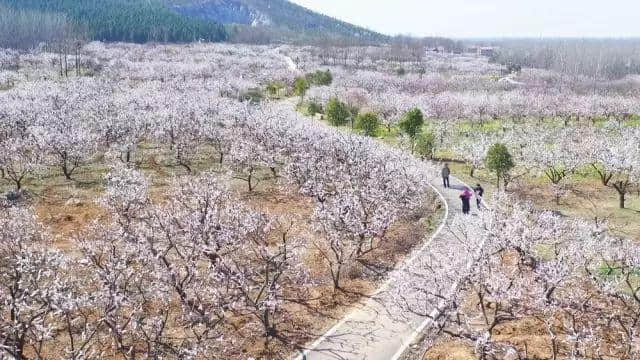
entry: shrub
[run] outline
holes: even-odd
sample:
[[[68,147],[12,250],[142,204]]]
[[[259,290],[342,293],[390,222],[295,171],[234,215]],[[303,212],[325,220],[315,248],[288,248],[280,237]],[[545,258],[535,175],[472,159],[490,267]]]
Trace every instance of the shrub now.
[[[309,102],[307,106],[307,111],[309,115],[314,116],[317,114],[322,114],[323,112],[323,110],[322,105],[315,102]]]
[[[266,87],[266,92],[271,96],[277,96],[280,91],[285,88],[285,84],[279,81],[269,83]]]
[[[423,158],[433,158],[434,153],[435,149],[436,139],[434,134],[430,131],[423,131],[418,134],[416,138],[415,151]]]
[[[306,74],[305,77],[308,82],[313,85],[320,86],[327,86],[331,84],[333,80],[333,77],[330,71],[331,70],[321,71],[320,70],[313,73]]]
[[[411,152],[414,153],[415,141],[417,136],[420,132],[424,123],[424,118],[422,113],[420,109],[414,108],[407,112],[404,116],[402,120],[399,124],[400,129],[410,138],[411,142]]]
[[[346,124],[350,114],[347,105],[342,102],[336,98],[331,98],[327,104],[325,113],[330,123],[335,126],[342,126]]]
[[[301,96],[300,97],[301,102],[302,102],[307,91],[309,90],[310,86],[308,81],[303,77],[299,77],[295,79],[294,84],[294,92],[297,96]]]
[[[368,112],[370,113],[361,114],[357,116],[356,120],[356,124],[357,128],[362,130],[365,135],[368,136],[375,137],[377,133],[380,123],[377,115],[374,113]]]

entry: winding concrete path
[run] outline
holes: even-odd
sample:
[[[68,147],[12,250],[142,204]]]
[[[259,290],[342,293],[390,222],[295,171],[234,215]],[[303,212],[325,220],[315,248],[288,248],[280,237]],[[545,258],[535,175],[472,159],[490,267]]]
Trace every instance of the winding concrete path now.
[[[361,360],[394,360],[399,359],[428,323],[424,317],[403,313],[395,305],[392,294],[400,286],[400,282],[411,282],[401,270],[407,265],[428,251],[431,242],[439,242],[446,244],[450,235],[444,228],[451,220],[453,214],[461,212],[460,190],[446,189],[441,185],[439,176],[434,176],[431,186],[440,196],[446,205],[445,218],[439,228],[425,241],[422,247],[414,251],[403,267],[391,273],[387,282],[376,292],[375,296],[359,304],[344,318],[337,324],[327,331],[324,335],[308,346],[308,350],[295,358],[299,360]],[[457,179],[452,177],[450,182],[454,185],[465,185]],[[474,205],[471,213],[477,212]],[[434,304],[435,311],[438,304]]]
[[[399,360],[410,345],[415,341],[419,334],[430,322],[423,317],[403,312],[397,307],[392,295],[403,284],[411,281],[403,270],[430,249],[430,245],[447,244],[451,235],[445,229],[452,219],[452,214],[461,213],[460,190],[444,188],[440,175],[430,166],[425,164],[425,173],[432,175],[430,186],[440,197],[445,207],[444,219],[438,229],[424,240],[422,246],[414,251],[399,269],[389,273],[388,280],[376,292],[373,296],[360,302],[341,320],[315,341],[307,346],[305,352],[293,357],[296,360]],[[280,54],[276,49],[291,71],[300,72],[290,57]],[[291,101],[280,101],[283,111],[293,111],[294,105]],[[468,186],[454,177],[451,177],[451,186]],[[475,202],[472,200],[472,214],[476,214]],[[433,312],[438,311],[439,304],[433,304]]]

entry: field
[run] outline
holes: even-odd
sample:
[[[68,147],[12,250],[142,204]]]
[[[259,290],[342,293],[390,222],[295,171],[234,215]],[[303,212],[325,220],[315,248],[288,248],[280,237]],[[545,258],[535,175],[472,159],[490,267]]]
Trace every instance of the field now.
[[[221,45],[137,45],[90,43],[68,59],[53,53],[0,51],[0,159],[4,197],[0,222],[0,315],[0,354],[19,359],[187,358],[200,359],[288,358],[304,348],[345,315],[355,303],[368,298],[443,221],[450,243],[434,243],[428,254],[407,265],[393,311],[433,318],[411,356],[424,359],[467,358],[572,358],[633,359],[640,356],[639,324],[640,158],[640,81],[635,77],[598,81],[531,68],[507,75],[504,68],[478,56],[419,52],[410,47],[313,47]],[[440,184],[440,167],[449,162],[452,174],[473,185],[482,184],[490,208],[476,216],[443,215],[443,204],[429,184]]]

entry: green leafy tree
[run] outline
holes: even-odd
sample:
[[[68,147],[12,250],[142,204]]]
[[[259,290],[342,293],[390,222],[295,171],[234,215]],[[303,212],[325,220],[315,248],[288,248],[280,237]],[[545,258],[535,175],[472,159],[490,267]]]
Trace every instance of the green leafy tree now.
[[[303,77],[299,77],[295,79],[294,84],[294,93],[298,96],[300,96],[300,102],[302,103],[307,92],[310,88],[310,85],[308,81]]]
[[[360,109],[358,106],[354,105],[346,104],[347,106],[347,110],[349,114],[349,117],[351,125],[351,129],[355,129],[357,119],[360,113]]]
[[[347,105],[336,98],[331,98],[327,104],[325,113],[330,124],[336,126],[342,126],[346,124],[350,115]]]
[[[497,183],[498,189],[500,186],[500,181],[505,179],[505,178],[513,168],[515,165],[512,156],[505,145],[498,143],[496,143],[489,148],[487,155],[485,159],[485,164],[486,168],[495,173],[497,177]]]
[[[305,75],[306,78],[309,83],[318,86],[324,86],[329,85],[333,82],[333,77],[330,71],[331,70],[321,71],[320,70],[313,73],[309,73]]]
[[[321,114],[323,113],[323,109],[321,105],[315,102],[309,102],[307,106],[307,111],[309,115],[314,116],[317,114]]]
[[[436,138],[432,131],[422,131],[416,136],[415,150],[423,159],[426,158],[432,159],[433,158],[436,146]]]
[[[424,123],[424,117],[422,112],[419,108],[414,108],[407,112],[402,120],[399,124],[401,130],[410,138],[411,142],[411,150],[413,154],[415,145],[415,141],[417,136],[421,131],[422,127]]]
[[[267,85],[266,88],[268,94],[273,97],[277,96],[280,91],[285,87],[285,84],[279,81],[275,81],[277,82],[272,82]]]
[[[356,124],[357,128],[362,130],[365,135],[368,136],[375,137],[378,131],[379,125],[380,127],[380,122],[377,115],[374,113],[367,113],[361,114],[356,117]]]

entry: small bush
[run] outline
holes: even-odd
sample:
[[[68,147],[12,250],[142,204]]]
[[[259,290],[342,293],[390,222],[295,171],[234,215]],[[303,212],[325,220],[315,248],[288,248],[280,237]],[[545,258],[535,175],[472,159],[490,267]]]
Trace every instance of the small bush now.
[[[284,83],[279,81],[269,83],[266,87],[266,90],[269,95],[273,97],[273,96],[277,96],[280,91],[285,88],[285,84]]]
[[[364,113],[366,114],[361,114],[357,116],[356,120],[356,124],[357,128],[362,130],[365,135],[368,136],[375,137],[377,133],[380,123],[378,116],[374,113]]]
[[[485,164],[486,168],[495,173],[497,177],[497,186],[500,187],[500,180],[505,178],[509,173],[511,169],[515,166],[515,164],[510,153],[505,145],[497,143],[490,147],[487,153],[485,160]]]
[[[298,96],[300,96],[301,102],[309,89],[310,89],[310,85],[308,81],[303,77],[299,77],[295,79],[294,84],[294,93]]]
[[[407,112],[404,116],[402,120],[399,124],[400,127],[403,132],[408,135],[411,139],[415,139],[418,134],[419,134],[424,123],[424,117],[422,112],[419,108],[414,108]]]
[[[336,126],[342,126],[346,124],[350,115],[347,105],[342,102],[336,98],[331,98],[327,105],[325,114],[327,118],[331,125]]]
[[[314,116],[317,114],[322,114],[323,112],[323,110],[322,105],[315,102],[309,102],[307,106],[307,112],[310,116]]]
[[[416,138],[415,151],[423,158],[433,158],[435,150],[436,140],[435,135],[430,131],[423,131],[418,134]]]
[[[320,70],[313,73],[309,73],[305,75],[306,80],[312,85],[321,86],[327,86],[331,84],[333,80],[333,77],[330,71],[331,70],[321,71]]]

